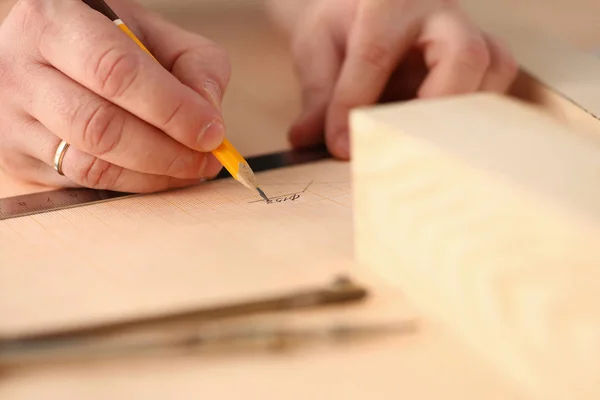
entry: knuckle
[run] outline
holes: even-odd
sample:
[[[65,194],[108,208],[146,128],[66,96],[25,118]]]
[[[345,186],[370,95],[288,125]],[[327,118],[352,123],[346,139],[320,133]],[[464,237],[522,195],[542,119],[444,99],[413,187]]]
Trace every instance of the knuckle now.
[[[370,41],[360,46],[360,50],[358,50],[358,58],[366,64],[378,70],[384,71],[389,70],[392,66],[394,55],[391,48],[385,46],[378,43],[374,43],[374,41]]]
[[[11,15],[16,17],[22,22],[34,20],[39,19],[42,15],[45,4],[45,0],[20,0],[15,3],[12,9]]]
[[[229,83],[232,71],[232,65],[230,57],[227,51],[223,47],[218,44],[212,42],[205,45],[201,48],[197,49],[191,53],[200,60],[210,59],[213,66],[211,70],[217,74],[218,83],[223,86],[223,90]]]
[[[10,50],[6,51],[0,46],[0,99],[4,99],[9,103],[0,105],[0,110],[5,109],[10,104],[15,105],[23,101],[22,95],[27,91],[29,80],[25,70],[31,68],[35,68],[37,64],[28,64],[22,60],[18,60]]]
[[[16,29],[17,32],[21,34],[25,32],[38,31],[44,32],[49,22],[45,14],[45,9],[47,6],[47,2],[43,0],[19,0],[13,7],[7,18],[7,19],[11,21],[12,27]]]
[[[232,72],[232,64],[228,53],[219,45],[211,43],[204,43],[189,48],[184,51],[175,58],[171,65],[167,65],[167,69],[176,76],[182,76],[189,77],[192,72],[202,75],[206,75],[215,83],[219,86],[219,90],[222,94],[229,84]]]
[[[314,109],[321,106],[324,111],[327,107],[327,103],[333,95],[333,85],[328,81],[321,79],[314,79],[309,78],[301,80],[302,107],[306,108],[310,107]]]
[[[118,47],[111,47],[103,52],[95,53],[91,56],[92,60],[89,64],[94,66],[92,73],[92,80],[100,91],[106,96],[110,98],[120,97],[127,92],[135,81],[139,73],[141,61],[137,53],[132,53]]]
[[[99,156],[109,153],[114,150],[119,143],[122,137],[124,128],[124,121],[117,108],[110,104],[101,102],[100,104],[89,105],[78,108],[74,116],[75,121],[79,118],[80,122],[76,122],[71,126],[80,127],[81,136],[82,145],[92,154]]]
[[[175,176],[179,175],[181,171],[186,169],[186,164],[183,156],[179,154],[172,159],[167,168],[167,175],[171,176]]]
[[[174,127],[172,126],[177,126],[180,121],[186,121],[184,109],[185,102],[181,99],[179,102],[174,104],[172,109],[161,124],[165,131],[169,131]]]
[[[109,163],[96,157],[91,157],[85,164],[78,168],[75,174],[75,178],[80,185],[94,189],[110,189],[116,186],[116,184],[122,172],[122,168]]]
[[[35,13],[41,10],[46,2],[46,0],[18,0],[12,10],[17,10],[22,13]]]
[[[183,154],[177,154],[170,162],[167,168],[167,175],[170,176],[184,178],[192,178],[198,176],[198,173],[202,171],[204,157],[200,154],[192,157],[187,156]]]
[[[472,38],[465,41],[460,48],[459,52],[461,56],[462,63],[470,67],[475,70],[481,70],[486,68],[490,64],[491,58],[490,53],[485,41],[476,38]]]

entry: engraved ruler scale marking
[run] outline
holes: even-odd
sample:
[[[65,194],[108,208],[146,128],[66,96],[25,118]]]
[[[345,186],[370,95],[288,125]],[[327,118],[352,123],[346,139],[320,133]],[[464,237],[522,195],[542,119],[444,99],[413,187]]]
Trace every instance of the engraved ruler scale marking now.
[[[139,194],[126,193],[103,190],[96,190],[84,188],[66,189],[42,192],[0,199],[0,221],[64,209],[87,205],[129,197],[140,196]],[[329,154],[323,146],[305,150],[280,152],[248,158],[247,160],[253,170],[257,172],[301,164],[322,159],[329,158]],[[225,169],[215,179],[232,178]]]

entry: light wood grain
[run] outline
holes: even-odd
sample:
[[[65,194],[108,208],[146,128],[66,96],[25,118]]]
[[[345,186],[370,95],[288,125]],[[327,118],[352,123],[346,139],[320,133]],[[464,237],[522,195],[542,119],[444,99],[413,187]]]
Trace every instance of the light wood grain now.
[[[356,261],[379,272],[390,282],[394,282],[427,315],[435,316],[452,328],[465,341],[539,399],[597,399],[600,394],[600,368],[596,356],[600,351],[600,219],[600,140],[582,136],[539,111],[509,99],[491,95],[472,95],[448,100],[418,102],[403,106],[389,106],[353,114],[353,145],[356,150],[353,169]]]

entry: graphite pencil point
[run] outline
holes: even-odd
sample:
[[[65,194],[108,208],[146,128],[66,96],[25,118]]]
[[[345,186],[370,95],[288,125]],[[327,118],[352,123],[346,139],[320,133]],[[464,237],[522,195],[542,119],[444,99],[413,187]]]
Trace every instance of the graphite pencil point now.
[[[264,191],[257,187],[258,188],[256,188],[261,197],[267,202],[269,201],[269,199],[264,192]]]

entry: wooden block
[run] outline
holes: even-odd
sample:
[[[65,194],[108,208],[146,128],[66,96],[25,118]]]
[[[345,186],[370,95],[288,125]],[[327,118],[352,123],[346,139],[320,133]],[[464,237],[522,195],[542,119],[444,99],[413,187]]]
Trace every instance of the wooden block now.
[[[600,177],[600,60],[525,25],[484,10],[474,14],[480,26],[506,43],[521,66],[521,72],[509,94],[527,103],[487,94],[374,107],[355,111],[352,116],[355,234],[357,261],[379,272],[412,298],[430,316],[442,322],[529,393],[544,399],[598,398],[600,372],[594,361],[600,353],[598,259],[600,200],[597,182]]]
[[[444,99],[415,101],[356,110],[351,115],[356,262],[376,271],[406,294],[426,316],[441,322],[527,393],[538,399],[600,399],[600,176],[600,139],[563,124],[544,111],[511,98],[490,94],[478,94]]]

